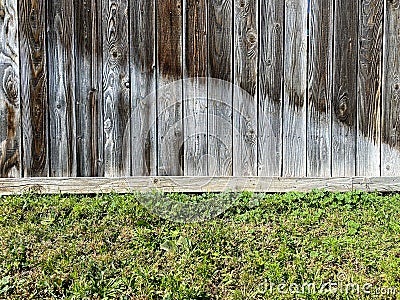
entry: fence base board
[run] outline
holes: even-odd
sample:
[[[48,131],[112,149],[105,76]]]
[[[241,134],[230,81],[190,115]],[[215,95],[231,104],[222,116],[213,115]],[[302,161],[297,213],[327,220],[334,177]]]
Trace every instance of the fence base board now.
[[[291,191],[308,192],[314,189],[323,189],[327,191],[337,191],[342,192],[355,190],[389,192],[400,191],[400,177],[353,177],[331,178],[289,178],[267,177],[125,177],[117,178],[22,178],[0,179],[0,195],[8,195],[25,193],[30,191],[32,192],[48,194],[56,194],[60,193],[67,194],[94,194],[115,192],[120,193],[143,192],[155,191],[195,193],[202,192],[238,192],[242,191],[265,192],[287,192]]]

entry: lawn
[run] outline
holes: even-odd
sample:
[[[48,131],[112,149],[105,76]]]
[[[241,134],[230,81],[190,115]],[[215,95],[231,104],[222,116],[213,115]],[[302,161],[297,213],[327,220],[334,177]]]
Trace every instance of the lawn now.
[[[181,223],[165,220],[146,208],[145,195],[140,194],[120,195],[112,194],[92,196],[49,196],[28,194],[0,198],[0,299],[246,299],[400,299],[400,194],[334,193],[315,191],[311,193],[265,194],[240,193],[235,196],[231,207],[214,219],[196,223]],[[194,195],[168,194],[167,198],[184,203],[205,203],[211,199],[221,199],[227,195],[217,194]]]

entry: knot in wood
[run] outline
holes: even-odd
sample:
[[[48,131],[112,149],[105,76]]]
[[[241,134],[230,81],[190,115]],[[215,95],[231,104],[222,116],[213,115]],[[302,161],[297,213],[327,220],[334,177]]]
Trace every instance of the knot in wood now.
[[[3,19],[5,18],[5,12],[4,8],[0,8],[0,18]]]

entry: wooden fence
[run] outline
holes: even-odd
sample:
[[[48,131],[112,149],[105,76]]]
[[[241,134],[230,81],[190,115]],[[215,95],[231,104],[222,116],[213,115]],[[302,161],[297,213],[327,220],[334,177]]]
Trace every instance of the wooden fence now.
[[[400,0],[0,0],[0,177],[89,177],[156,176],[249,176],[308,177],[400,176]]]

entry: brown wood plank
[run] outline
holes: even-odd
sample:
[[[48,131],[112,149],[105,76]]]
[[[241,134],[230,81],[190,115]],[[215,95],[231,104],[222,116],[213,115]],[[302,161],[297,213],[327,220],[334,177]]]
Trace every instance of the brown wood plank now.
[[[47,91],[48,87],[47,74],[46,51],[45,0],[19,0],[20,42],[21,101],[22,111],[23,153],[23,160],[24,176],[31,177],[43,177],[49,175],[48,134],[48,106]]]
[[[49,96],[49,110],[50,158],[50,175],[56,177],[67,177],[76,176],[76,143],[75,134],[76,130],[75,121],[75,64],[73,55],[75,51],[74,38],[74,11],[72,2],[68,0],[49,0],[47,3],[48,44]]]
[[[21,134],[20,111],[20,96],[19,61],[19,49],[18,30],[19,26],[18,13],[18,5],[16,0],[5,0],[0,6],[0,177],[21,177]]]
[[[307,1],[301,0],[291,0],[285,2],[285,31],[284,70],[284,94],[283,117],[283,177],[306,176],[306,99],[307,77],[307,22],[308,18],[307,13]]]
[[[107,177],[116,177],[124,175],[130,175],[131,171],[131,165],[130,128],[129,119],[131,110],[130,103],[129,47],[128,22],[128,0],[103,0],[103,21],[102,25],[103,31],[103,88],[104,130],[104,175]]]
[[[239,88],[234,88],[233,99],[233,147],[235,151],[233,155],[233,176],[253,176],[257,174],[257,96],[258,58],[258,0],[252,0],[245,1],[241,0],[234,0],[234,41],[235,48],[234,57],[234,82]]]
[[[77,176],[100,176],[104,175],[103,148],[103,120],[102,97],[102,43],[101,18],[102,12],[101,5],[101,1],[91,0],[87,1],[74,1],[75,17],[76,43],[76,118],[77,152]]]
[[[208,150],[208,171],[211,176],[232,176],[232,155],[233,151],[232,144],[233,140],[232,133],[232,94],[233,90],[232,85],[232,66],[233,50],[232,43],[233,39],[232,32],[233,27],[232,12],[232,1],[228,0],[209,0],[208,11],[208,28],[209,32],[208,45]]]
[[[208,172],[207,141],[207,110],[207,43],[207,5],[206,0],[184,0],[184,67],[183,98],[184,114],[183,118],[184,122],[183,126],[184,130],[184,174],[187,176],[206,176]]]
[[[182,93],[182,32],[182,0],[157,0],[157,14],[158,60],[157,83],[157,110],[158,138],[158,175],[183,175],[183,144]]]
[[[130,46],[131,52],[130,59],[131,67],[131,99],[132,107],[130,120],[131,126],[132,176],[157,175],[157,152],[156,129],[156,102],[157,100],[155,90],[156,85],[155,37],[156,32],[155,13],[155,0],[137,0],[131,1],[130,10],[130,16],[131,31]]]
[[[333,102],[332,139],[332,176],[351,176],[355,175],[356,167],[355,151],[356,145],[356,127],[357,105],[357,56],[358,48],[357,44],[358,38],[358,1],[339,0],[335,0],[334,33],[334,53]]]
[[[258,176],[280,176],[282,169],[282,134],[283,74],[283,61],[284,43],[283,39],[284,19],[284,0],[278,0],[276,1],[260,1],[260,8],[261,23],[260,32],[260,63],[259,86],[259,100],[258,107],[259,111],[258,126]]]
[[[308,78],[308,104],[307,127],[307,176],[312,176],[327,177],[331,176],[331,114],[332,92],[332,65],[333,53],[332,49],[333,29],[333,1],[319,0],[310,0],[309,31]]]
[[[356,163],[358,176],[380,176],[381,154],[381,95],[382,73],[383,26],[383,0],[370,0],[366,1],[362,1],[360,5],[359,39],[358,92],[358,109],[357,118],[358,124],[357,131],[357,161]]]
[[[400,109],[400,62],[397,49],[400,49],[400,0],[393,1],[385,1],[384,14],[384,21],[385,27],[384,31],[383,66],[383,89],[382,112],[382,150],[381,166],[382,176],[399,176],[400,174]]]

